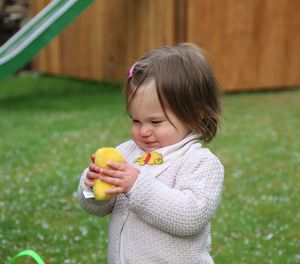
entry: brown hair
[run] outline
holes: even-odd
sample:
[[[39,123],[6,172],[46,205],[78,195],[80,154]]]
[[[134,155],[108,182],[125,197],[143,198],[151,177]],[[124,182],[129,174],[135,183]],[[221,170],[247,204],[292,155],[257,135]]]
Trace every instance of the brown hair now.
[[[209,142],[216,134],[220,115],[220,100],[219,102],[220,87],[216,79],[212,69],[207,60],[202,49],[196,45],[191,43],[183,43],[173,47],[165,46],[154,50],[148,53],[138,61],[136,63],[123,90],[128,108],[136,92],[143,83],[153,78],[155,81],[156,89],[160,103],[164,112],[166,108],[170,109],[181,121],[194,131],[200,133],[201,139],[205,143]]]

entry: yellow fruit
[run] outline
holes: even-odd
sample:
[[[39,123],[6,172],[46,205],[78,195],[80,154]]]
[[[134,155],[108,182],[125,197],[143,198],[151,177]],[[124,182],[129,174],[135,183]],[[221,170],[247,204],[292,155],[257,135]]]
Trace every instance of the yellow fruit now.
[[[110,147],[104,147],[106,148],[101,148],[96,151],[95,156],[95,163],[98,167],[103,168],[110,168],[107,166],[107,162],[112,162],[123,163],[124,159],[121,153],[114,148]],[[114,196],[106,194],[105,191],[113,188],[116,186],[100,181],[102,180],[96,179],[95,184],[93,188],[93,192],[96,200],[107,200],[112,198]]]

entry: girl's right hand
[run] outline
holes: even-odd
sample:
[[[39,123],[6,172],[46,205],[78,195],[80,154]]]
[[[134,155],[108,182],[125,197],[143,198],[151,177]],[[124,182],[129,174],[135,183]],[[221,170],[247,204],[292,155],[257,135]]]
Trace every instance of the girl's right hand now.
[[[95,179],[99,179],[100,174],[99,173],[99,167],[96,166],[94,162],[95,160],[95,155],[94,153],[91,157],[92,162],[89,166],[89,168],[86,175],[86,180],[85,178],[84,182],[86,186],[91,188],[93,187],[95,183]]]

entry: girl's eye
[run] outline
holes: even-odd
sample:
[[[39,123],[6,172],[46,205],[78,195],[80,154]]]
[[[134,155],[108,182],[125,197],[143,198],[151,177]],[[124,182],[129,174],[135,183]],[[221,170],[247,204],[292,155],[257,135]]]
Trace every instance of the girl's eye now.
[[[151,121],[152,124],[157,125],[163,122],[159,120],[154,120],[156,121]]]
[[[132,122],[135,123],[139,123],[139,121],[134,119],[132,119]]]

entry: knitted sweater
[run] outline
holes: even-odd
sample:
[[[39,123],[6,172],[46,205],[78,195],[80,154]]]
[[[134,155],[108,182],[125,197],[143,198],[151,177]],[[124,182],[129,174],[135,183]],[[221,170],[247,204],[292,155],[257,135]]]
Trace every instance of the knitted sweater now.
[[[108,201],[103,202],[85,198],[82,192],[88,189],[84,183],[86,171],[82,174],[78,190],[78,195],[81,206],[88,212],[100,216],[111,214],[109,228],[108,251],[108,263],[113,264],[120,264],[120,239],[122,235],[126,264],[153,263],[157,264],[162,263],[183,264],[190,263],[209,264],[214,263],[209,253],[210,245],[210,222],[215,212],[219,202],[222,190],[224,171],[222,164],[210,151],[199,144],[198,148],[190,149],[157,176],[150,176],[146,169],[140,173],[133,187],[126,195],[122,194]],[[131,139],[117,147],[131,165],[136,166],[133,162],[142,152]]]

